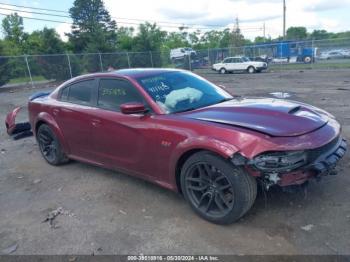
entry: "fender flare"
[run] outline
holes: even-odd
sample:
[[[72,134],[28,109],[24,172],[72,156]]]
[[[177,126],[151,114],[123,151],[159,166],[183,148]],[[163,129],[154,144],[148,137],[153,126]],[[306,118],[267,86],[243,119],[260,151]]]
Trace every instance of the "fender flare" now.
[[[212,152],[217,154],[226,159],[232,157],[235,153],[239,151],[239,148],[231,144],[219,139],[210,137],[201,136],[187,139],[179,143],[174,150],[174,151],[170,158],[169,171],[169,176],[170,174],[169,180],[170,184],[175,185],[177,184],[177,175],[176,170],[180,160],[185,154],[191,151],[197,151],[204,150]]]
[[[63,134],[60,129],[56,121],[55,120],[51,115],[46,112],[41,112],[37,117],[32,128],[33,132],[36,138],[37,131],[37,127],[38,123],[42,122],[50,126],[52,129],[54,133],[60,142],[63,150],[67,155],[70,152],[69,147],[65,139]]]

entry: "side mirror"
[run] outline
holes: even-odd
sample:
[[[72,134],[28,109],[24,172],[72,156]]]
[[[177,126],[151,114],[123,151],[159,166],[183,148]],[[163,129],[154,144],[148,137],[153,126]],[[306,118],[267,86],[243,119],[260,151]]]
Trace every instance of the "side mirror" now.
[[[136,114],[145,113],[147,110],[144,105],[144,104],[136,102],[132,102],[130,103],[125,103],[120,105],[121,112],[124,114]]]

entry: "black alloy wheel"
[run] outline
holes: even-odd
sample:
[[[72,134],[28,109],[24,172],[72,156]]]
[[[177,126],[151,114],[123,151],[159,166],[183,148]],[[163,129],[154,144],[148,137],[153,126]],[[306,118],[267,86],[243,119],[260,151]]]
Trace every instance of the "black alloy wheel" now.
[[[198,209],[206,215],[214,218],[217,217],[221,217],[227,214],[232,209],[234,202],[234,196],[232,184],[220,170],[213,166],[205,162],[199,162],[191,167],[185,179],[185,187],[191,202],[195,204]]]
[[[68,159],[63,152],[60,144],[57,138],[54,133],[48,125],[44,124],[43,124],[39,126],[37,133],[37,139],[41,153],[47,162],[52,165],[59,165],[68,161]]]
[[[196,213],[208,221],[219,224],[229,224],[234,222],[244,215],[248,211],[255,201],[257,189],[256,180],[243,169],[235,166],[227,159],[225,159],[211,152],[205,151],[199,151],[188,158],[181,170],[181,189],[185,198]]]

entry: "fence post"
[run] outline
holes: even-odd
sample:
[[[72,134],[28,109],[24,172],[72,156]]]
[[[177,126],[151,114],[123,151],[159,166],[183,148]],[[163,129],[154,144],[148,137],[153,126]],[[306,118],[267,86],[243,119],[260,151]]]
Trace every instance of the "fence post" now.
[[[27,55],[25,55],[25,60],[27,68],[31,83],[32,87],[33,89],[34,87],[34,85],[30,69],[27,57]]]
[[[66,53],[67,58],[69,67],[70,77],[70,78],[74,77],[72,75],[72,70],[71,65],[70,58],[68,53]]]
[[[311,48],[312,52],[311,69],[313,69],[313,65],[315,61],[315,56],[314,43],[314,39],[312,39],[312,43],[310,44],[312,44]]]
[[[100,69],[102,73],[103,71],[103,67],[102,60],[101,53],[98,53],[99,57],[100,65]]]
[[[150,54],[151,66],[154,67],[153,59],[152,52],[153,51],[149,51]]]
[[[208,46],[208,62],[209,68],[211,66],[210,55],[210,50]]]
[[[189,66],[189,70],[192,71],[191,62],[191,54],[188,55]]]
[[[130,62],[129,54],[130,53],[126,52],[128,64],[129,69],[131,67]]]

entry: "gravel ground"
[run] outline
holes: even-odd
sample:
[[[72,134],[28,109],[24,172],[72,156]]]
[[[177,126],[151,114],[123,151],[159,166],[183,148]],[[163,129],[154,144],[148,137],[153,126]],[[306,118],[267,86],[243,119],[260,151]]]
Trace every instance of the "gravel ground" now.
[[[350,188],[349,153],[338,167],[339,176],[326,177],[320,182],[312,181],[307,189],[293,194],[285,193],[278,189],[270,190],[266,196],[260,192],[251,211],[238,222],[229,226],[220,226],[208,223],[194,214],[181,196],[136,178],[77,162],[58,167],[49,166],[40,155],[36,142],[33,137],[14,141],[7,136],[3,124],[6,113],[17,105],[25,105],[29,95],[38,90],[26,89],[17,89],[13,92],[0,92],[0,252],[19,254],[209,254],[350,254]],[[236,74],[218,75],[212,71],[196,71],[216,83],[224,85],[235,94],[249,96],[270,96],[270,92],[287,92],[291,95],[290,99],[306,102],[323,108],[335,115],[342,124],[344,136],[350,140],[350,70],[322,71],[316,70],[273,72],[250,75],[246,74]],[[59,213],[51,225],[45,220],[51,211]],[[26,119],[25,109],[20,115],[20,119]],[[39,90],[49,90],[53,88],[44,87]]]

